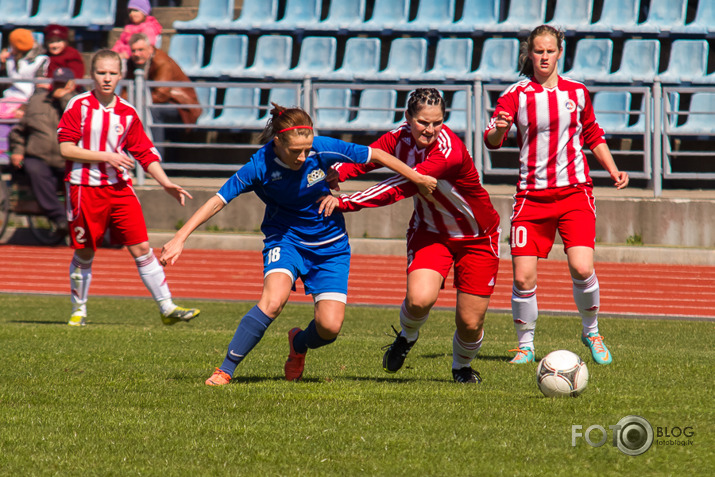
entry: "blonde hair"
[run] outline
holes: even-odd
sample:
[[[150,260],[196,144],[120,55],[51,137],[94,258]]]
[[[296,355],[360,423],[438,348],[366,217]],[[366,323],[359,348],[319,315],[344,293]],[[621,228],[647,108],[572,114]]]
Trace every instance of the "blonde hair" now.
[[[526,41],[521,43],[520,48],[519,62],[520,68],[520,74],[529,77],[534,76],[534,66],[529,54],[533,51],[535,38],[544,35],[552,35],[556,40],[559,52],[563,50],[564,34],[561,30],[548,25],[542,25],[533,29]]]
[[[91,60],[91,73],[94,73],[96,69],[96,64],[99,60],[104,59],[113,59],[117,61],[119,65],[121,75],[122,71],[122,62],[121,58],[118,53],[109,49],[103,49],[96,52],[93,56]]]

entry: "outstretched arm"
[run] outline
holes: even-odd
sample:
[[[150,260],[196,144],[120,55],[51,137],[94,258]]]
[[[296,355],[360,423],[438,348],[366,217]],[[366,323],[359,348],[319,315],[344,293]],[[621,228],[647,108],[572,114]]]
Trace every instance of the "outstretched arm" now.
[[[176,232],[175,236],[163,246],[159,262],[163,265],[172,265],[177,261],[183,250],[184,244],[193,231],[212,217],[221,210],[225,205],[219,196],[216,195],[212,197],[198,209],[180,230]]]
[[[419,187],[421,193],[426,194],[431,194],[437,186],[437,180],[433,177],[421,174],[408,166],[404,163],[394,156],[378,148],[371,148],[371,159],[396,172],[412,182]]]

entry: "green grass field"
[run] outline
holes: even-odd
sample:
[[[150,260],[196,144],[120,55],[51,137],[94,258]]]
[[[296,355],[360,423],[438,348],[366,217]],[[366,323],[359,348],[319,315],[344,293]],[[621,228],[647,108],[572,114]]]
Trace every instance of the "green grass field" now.
[[[536,365],[514,366],[507,363],[516,340],[509,315],[491,314],[487,318],[485,343],[474,365],[485,379],[480,386],[457,385],[450,378],[453,312],[434,311],[400,373],[388,375],[381,368],[382,347],[393,340],[384,334],[398,324],[397,309],[349,307],[342,334],[336,343],[308,354],[303,382],[290,383],[283,380],[283,365],[288,352],[287,331],[310,321],[312,306],[288,306],[257,347],[239,367],[232,383],[221,388],[206,387],[204,381],[221,362],[238,321],[252,303],[203,302],[201,317],[191,323],[164,327],[151,300],[92,298],[89,325],[81,329],[66,327],[69,305],[67,297],[0,295],[0,475],[440,475],[463,476],[490,475],[711,475],[715,466],[715,423],[713,417],[713,323],[603,318],[600,327],[614,356],[614,364],[601,368],[593,363],[579,340],[580,318],[541,316],[537,332],[537,357],[562,347],[577,352],[588,364],[591,376],[588,388],[580,398],[548,399],[541,396],[534,379]],[[687,445],[654,444],[646,453],[631,458],[612,446],[609,427],[628,415],[644,416],[656,430],[693,428]],[[608,442],[601,447],[592,447],[580,437],[572,447],[572,425],[601,425],[608,431]],[[599,441],[602,434],[595,431],[590,440]]]

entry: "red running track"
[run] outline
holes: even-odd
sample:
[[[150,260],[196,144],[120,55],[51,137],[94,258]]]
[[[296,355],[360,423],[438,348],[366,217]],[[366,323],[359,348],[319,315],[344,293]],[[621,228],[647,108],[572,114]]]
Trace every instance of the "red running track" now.
[[[715,290],[711,285],[715,280],[715,267],[645,264],[597,263],[596,267],[601,287],[601,312],[605,315],[625,315],[645,317],[695,317],[715,319]],[[185,250],[178,263],[165,269],[174,298],[257,301],[262,290],[262,260],[260,251],[214,250]],[[0,270],[0,293],[69,294],[68,268],[72,253],[69,248],[2,245],[0,251],[3,266]],[[398,256],[353,255],[349,288],[349,304],[397,306],[403,301],[405,289],[405,258]],[[139,278],[134,262],[126,250],[100,249],[93,264],[93,277],[90,292],[91,296],[119,296],[150,297]],[[571,293],[571,282],[565,262],[544,260],[539,263],[538,301],[540,310],[547,312],[576,312]],[[491,311],[510,310],[511,284],[511,263],[502,259],[495,292],[490,303]],[[437,303],[439,307],[454,308],[456,296],[451,276]],[[310,302],[299,281],[298,289],[290,299],[294,302]]]

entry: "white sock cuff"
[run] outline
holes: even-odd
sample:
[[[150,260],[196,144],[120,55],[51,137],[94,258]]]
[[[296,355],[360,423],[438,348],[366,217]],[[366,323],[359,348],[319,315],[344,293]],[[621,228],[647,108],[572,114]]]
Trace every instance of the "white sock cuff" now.
[[[152,262],[157,261],[153,251],[151,251],[145,255],[138,257],[135,258],[135,261],[138,267],[142,267],[153,264],[152,263]]]
[[[429,314],[429,312],[423,316],[421,317],[416,317],[409,313],[406,306],[405,301],[403,300],[400,311],[401,315],[410,320],[415,322],[419,322],[424,321],[428,318]]]
[[[521,290],[519,289],[514,285],[513,284],[512,291],[513,296],[520,298],[528,298],[535,295],[536,294],[537,286],[529,290]]]
[[[575,287],[586,291],[593,288],[598,286],[598,280],[595,271],[594,271],[591,276],[584,280],[580,280],[572,277],[572,281]]]

